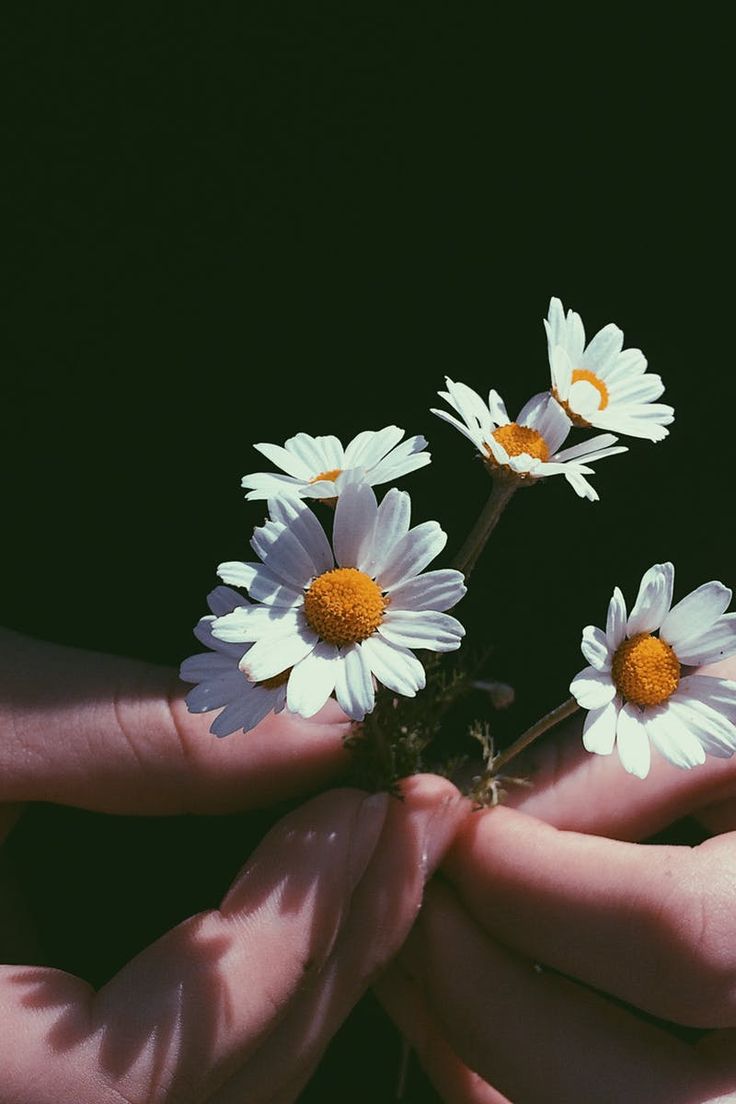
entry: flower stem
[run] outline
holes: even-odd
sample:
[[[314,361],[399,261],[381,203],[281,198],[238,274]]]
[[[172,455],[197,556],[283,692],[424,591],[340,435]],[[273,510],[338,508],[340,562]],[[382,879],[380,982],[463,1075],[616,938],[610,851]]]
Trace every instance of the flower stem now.
[[[518,482],[510,479],[495,478],[491,493],[472,530],[451,565],[468,577],[476,564],[507,503],[518,486]]]
[[[498,774],[499,770],[526,748],[543,733],[575,713],[579,707],[575,698],[571,697],[560,705],[542,717],[529,728],[511,745],[492,759],[488,773],[494,775]]]

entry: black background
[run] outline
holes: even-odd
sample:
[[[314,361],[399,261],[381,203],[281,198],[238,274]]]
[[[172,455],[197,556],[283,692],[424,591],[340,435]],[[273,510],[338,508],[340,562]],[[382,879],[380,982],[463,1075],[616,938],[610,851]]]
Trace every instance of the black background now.
[[[734,579],[731,493],[733,379],[729,127],[717,28],[578,23],[518,8],[514,16],[486,5],[152,5],[139,15],[134,8],[32,3],[16,7],[5,26],[2,67],[8,76],[2,289],[3,621],[38,637],[174,665],[195,649],[191,633],[220,560],[247,558],[247,540],[262,508],[243,502],[240,476],[267,466],[250,447],[255,440],[280,442],[297,430],[341,436],[393,423],[429,437],[434,464],[406,479],[416,519],[437,518],[456,548],[487,493],[487,480],[466,441],[428,413],[445,375],[504,394],[511,413],[549,382],[542,320],[552,293],[582,313],[588,334],[615,320],[663,378],[677,418],[665,443],[631,442],[630,453],[599,463],[594,481],[602,502],[584,503],[559,478],[514,500],[459,612],[476,642],[493,645],[492,674],[516,686],[518,703],[496,722],[501,741],[560,700],[578,667],[580,627],[601,620],[615,582],[632,598],[642,570],[660,559],[675,561],[679,595],[708,578]],[[10,841],[39,919],[49,961],[101,982],[140,947],[188,913],[213,903],[274,814],[196,821],[132,821],[41,807],[28,813]],[[352,1100],[389,1099],[398,1061],[398,1039],[366,1002],[332,1048],[305,1101],[350,1088]],[[406,1099],[432,1099],[413,1069]]]

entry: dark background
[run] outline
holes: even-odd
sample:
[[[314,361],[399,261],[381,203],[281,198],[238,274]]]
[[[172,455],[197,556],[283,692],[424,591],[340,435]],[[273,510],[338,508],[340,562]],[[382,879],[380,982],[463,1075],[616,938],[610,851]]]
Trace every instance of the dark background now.
[[[678,596],[709,577],[733,581],[731,478],[734,387],[731,322],[732,178],[726,171],[730,129],[718,29],[582,23],[482,5],[153,5],[145,10],[31,2],[13,9],[3,31],[2,68],[11,79],[6,102],[2,287],[3,621],[35,636],[173,665],[196,649],[191,633],[220,560],[247,558],[247,540],[262,508],[243,502],[240,476],[267,466],[250,446],[304,431],[342,437],[393,422],[429,438],[434,464],[406,479],[417,519],[438,518],[456,549],[485,497],[488,483],[467,442],[428,413],[445,375],[504,394],[512,417],[529,395],[549,385],[543,319],[551,293],[582,313],[588,334],[615,320],[665,381],[677,418],[665,443],[631,442],[630,453],[599,463],[594,481],[602,502],[581,502],[560,478],[514,500],[459,612],[476,643],[493,645],[492,674],[515,685],[518,703],[496,721],[499,740],[507,740],[560,698],[580,665],[580,628],[601,620],[615,582],[633,599],[642,570],[662,558],[675,561]],[[101,982],[140,947],[190,912],[213,903],[275,813],[216,820],[133,821],[42,807],[27,813],[9,844],[40,923],[48,961]],[[399,1041],[367,1001],[333,1046],[305,1101],[350,1089],[351,1100],[389,1099],[395,1082]],[[413,1069],[406,1100],[433,1099]]]

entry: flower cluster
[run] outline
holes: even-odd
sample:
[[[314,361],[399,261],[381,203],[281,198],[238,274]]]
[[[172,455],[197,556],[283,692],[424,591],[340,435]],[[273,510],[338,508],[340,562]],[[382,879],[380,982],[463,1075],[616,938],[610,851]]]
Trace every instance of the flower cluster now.
[[[217,737],[252,729],[271,711],[313,716],[333,696],[348,718],[365,724],[381,703],[389,703],[381,719],[390,727],[397,696],[410,699],[427,686],[428,712],[437,716],[448,699],[448,681],[435,676],[438,655],[459,649],[465,629],[449,612],[466,593],[466,580],[511,493],[553,475],[563,475],[578,496],[595,502],[599,496],[589,481],[595,462],[628,451],[616,435],[662,441],[675,412],[659,400],[665,387],[638,349],[623,349],[623,332],[614,324],[605,325],[587,344],[581,317],[553,297],[545,323],[550,376],[549,388],[531,397],[512,421],[497,390],[490,389],[487,402],[467,384],[448,378],[440,395],[450,408],[431,411],[473,443],[492,480],[492,493],[451,567],[425,570],[444,549],[447,537],[435,520],[412,525],[410,495],[392,485],[379,502],[373,488],[396,480],[431,463],[426,439],[393,426],[359,433],[345,447],[337,437],[298,433],[281,445],[261,443],[254,447],[281,471],[250,473],[241,480],[248,500],[267,500],[268,517],[252,534],[253,562],[227,561],[217,568],[222,583],[208,596],[210,614],[201,619],[194,633],[208,650],[183,662],[181,678],[196,685],[186,697],[191,712],[221,711],[210,727]],[[736,748],[736,682],[695,672],[697,668],[736,653],[736,614],[726,614],[732,591],[716,581],[705,584],[672,607],[674,568],[665,562],[646,572],[630,615],[618,587],[610,601],[605,631],[590,625],[583,632],[582,651],[589,664],[571,683],[572,700],[548,716],[558,719],[578,706],[588,711],[582,731],[585,749],[604,756],[616,749],[625,769],[643,779],[650,769],[651,746],[677,767],[694,767],[708,755],[730,756]],[[515,753],[516,745],[496,757],[488,747],[486,781]],[[578,429],[603,431],[570,445],[568,436]],[[541,722],[530,731],[533,738],[546,727]],[[526,733],[517,742],[520,749],[532,738]],[[304,500],[315,500],[316,514]]]

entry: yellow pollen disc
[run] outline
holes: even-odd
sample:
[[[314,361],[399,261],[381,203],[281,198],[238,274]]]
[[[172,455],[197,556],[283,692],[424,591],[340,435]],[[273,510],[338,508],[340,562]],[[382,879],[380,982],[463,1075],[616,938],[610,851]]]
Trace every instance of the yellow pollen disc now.
[[[269,689],[277,689],[287,682],[292,669],[291,666],[280,673],[269,678],[260,681],[256,685]]]
[[[311,483],[315,483],[322,480],[333,481],[341,474],[342,469],[337,468],[322,472],[313,477],[309,482]]]
[[[670,697],[678,687],[680,678],[680,664],[672,648],[664,641],[647,633],[639,633],[621,644],[615,652],[612,667],[613,681],[621,694],[628,700],[640,706],[652,706],[659,705]]]
[[[549,459],[549,449],[543,436],[536,430],[530,427],[521,426],[516,423],[511,422],[496,429],[493,433],[494,439],[502,445],[510,456],[515,456],[525,453],[545,462]]]
[[[366,574],[353,567],[333,569],[317,577],[305,593],[305,615],[310,626],[324,641],[337,646],[344,646],[362,641],[374,633],[381,621],[387,602],[376,582]]]
[[[607,407],[609,400],[609,395],[608,390],[604,382],[592,372],[586,369],[574,369],[572,375],[572,384],[581,381],[589,383],[598,391],[600,398],[598,409],[601,411]]]

